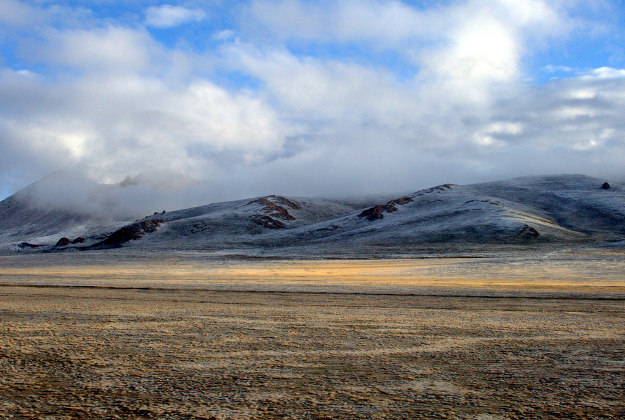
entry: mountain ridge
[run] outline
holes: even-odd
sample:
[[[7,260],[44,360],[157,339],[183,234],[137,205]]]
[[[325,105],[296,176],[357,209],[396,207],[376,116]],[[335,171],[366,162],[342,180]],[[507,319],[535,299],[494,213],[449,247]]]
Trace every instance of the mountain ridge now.
[[[330,255],[348,250],[371,249],[386,253],[409,252],[430,247],[448,247],[460,249],[464,246],[500,245],[529,246],[617,243],[625,238],[625,189],[619,184],[608,185],[605,180],[581,175],[553,175],[515,178],[507,180],[467,185],[444,184],[391,198],[371,202],[365,207],[362,201],[302,198],[273,195],[210,204],[167,212],[161,211],[137,220],[127,220],[104,223],[84,215],[29,207],[20,192],[0,202],[0,243],[4,249],[37,252],[50,252],[120,248],[160,251],[171,250],[196,250],[205,251],[238,250],[244,253],[270,250],[281,253]]]

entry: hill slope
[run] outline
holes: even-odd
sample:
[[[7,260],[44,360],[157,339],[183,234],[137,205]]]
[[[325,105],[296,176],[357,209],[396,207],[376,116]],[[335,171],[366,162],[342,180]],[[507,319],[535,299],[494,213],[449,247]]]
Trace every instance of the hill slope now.
[[[367,249],[384,253],[410,252],[431,247],[456,248],[485,245],[529,245],[597,243],[623,240],[625,236],[625,190],[622,185],[603,186],[603,180],[579,175],[528,177],[496,182],[462,186],[446,184],[362,206],[362,201],[344,201],[272,196],[213,204],[154,215],[128,223],[123,227],[118,223],[95,227],[87,215],[55,211],[32,210],[18,194],[0,203],[1,241],[10,247],[35,235],[40,233],[41,249],[57,251],[71,249],[92,250],[114,247],[150,250],[227,250],[241,252],[269,252],[292,255],[331,255]],[[88,234],[82,243],[71,243],[70,237],[55,246],[61,235],[79,226]]]

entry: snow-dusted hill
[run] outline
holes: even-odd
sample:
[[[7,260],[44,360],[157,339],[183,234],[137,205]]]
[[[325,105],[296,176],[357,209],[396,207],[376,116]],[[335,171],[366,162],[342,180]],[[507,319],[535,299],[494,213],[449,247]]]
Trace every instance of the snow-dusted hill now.
[[[19,191],[15,194],[0,202],[0,248],[25,242],[34,245],[46,245],[54,243],[62,236],[81,237],[96,236],[128,222],[129,215],[115,210],[120,206],[105,204],[112,201],[108,194],[110,186],[97,184],[85,179],[75,179],[63,173],[56,173],[34,183]]]
[[[96,223],[88,214],[30,207],[23,191],[0,203],[0,241],[4,248],[51,251],[72,250],[94,250],[117,247],[139,250],[218,250],[256,253],[269,251],[278,254],[327,255],[355,252],[362,249],[393,253],[436,247],[457,248],[478,245],[503,245],[532,246],[587,243],[619,243],[625,239],[625,190],[621,184],[604,185],[604,180],[578,175],[528,177],[496,182],[462,186],[447,184],[364,205],[362,200],[345,201],[273,196],[213,204],[169,212],[160,212],[143,219],[111,222],[106,226]],[[42,247],[31,248],[23,242]]]

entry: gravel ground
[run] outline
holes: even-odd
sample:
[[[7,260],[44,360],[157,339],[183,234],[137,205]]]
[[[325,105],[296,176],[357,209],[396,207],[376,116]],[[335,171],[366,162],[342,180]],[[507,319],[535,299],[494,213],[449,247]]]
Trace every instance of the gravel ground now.
[[[625,418],[625,304],[620,297],[605,298],[432,296],[349,293],[164,289],[56,287],[11,284],[6,275],[0,288],[0,417],[31,418],[479,418]]]

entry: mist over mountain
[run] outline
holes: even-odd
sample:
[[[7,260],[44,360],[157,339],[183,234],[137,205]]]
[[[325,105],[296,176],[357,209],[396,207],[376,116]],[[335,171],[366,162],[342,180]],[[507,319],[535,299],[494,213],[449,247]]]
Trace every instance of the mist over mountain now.
[[[90,218],[112,221],[136,218],[155,209],[166,210],[203,204],[215,195],[211,192],[209,183],[196,181],[175,173],[163,172],[144,173],[134,176],[127,176],[118,183],[100,183],[89,177],[82,171],[70,170],[56,172],[32,184],[16,193],[13,197],[35,209],[58,210],[64,212],[83,215]]]
[[[566,175],[516,178],[510,180],[461,186],[445,184],[407,194],[337,199],[308,198],[273,195],[194,206],[184,204],[201,202],[206,195],[205,185],[179,177],[128,177],[120,183],[105,185],[74,179],[66,172],[52,175],[0,202],[0,244],[4,250],[23,252],[97,251],[112,248],[165,252],[186,251],[231,252],[247,254],[272,253],[291,256],[330,255],[357,255],[362,252],[378,255],[413,253],[429,249],[460,250],[488,246],[536,247],[541,246],[604,245],[621,246],[625,238],[625,189],[622,184],[581,175]]]

